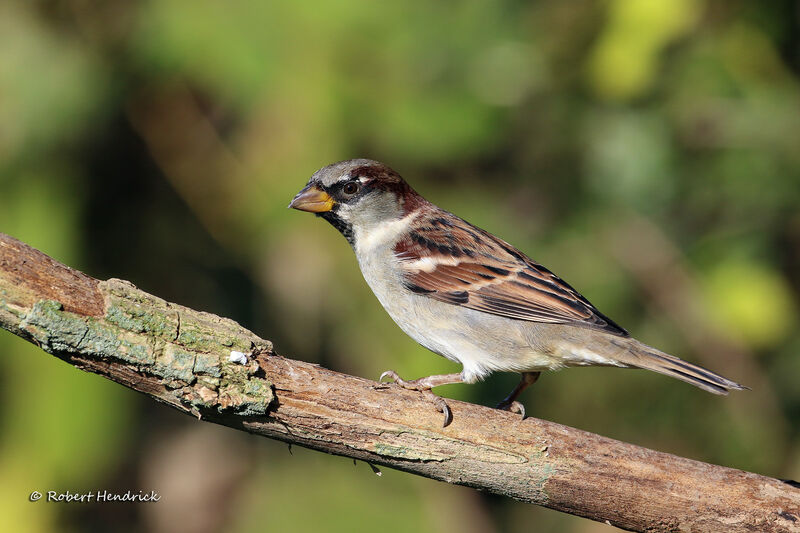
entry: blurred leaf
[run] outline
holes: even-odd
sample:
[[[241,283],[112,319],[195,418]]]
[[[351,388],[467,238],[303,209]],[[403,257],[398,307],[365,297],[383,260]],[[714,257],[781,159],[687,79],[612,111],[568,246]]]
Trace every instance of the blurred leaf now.
[[[673,149],[667,125],[659,115],[640,112],[603,112],[588,115],[584,143],[586,147],[585,168],[586,176],[593,191],[606,201],[626,203],[637,209],[651,212],[657,206],[666,204],[674,193],[676,176],[673,166]]]
[[[790,294],[790,288],[779,274],[762,263],[722,262],[708,274],[705,280],[705,286],[713,312],[712,318],[724,328],[727,334],[739,338],[755,348],[768,348],[782,341],[797,321],[796,310]]]
[[[587,67],[589,79],[593,90],[602,98],[617,101],[629,100],[639,96],[652,85],[659,66],[660,55],[664,47],[688,30],[698,19],[702,5],[699,0],[681,0],[666,2],[655,0],[615,0],[609,3],[608,22],[591,55]]]
[[[3,2],[0,6],[0,49],[14,53],[0,53],[0,172],[3,164],[24,154],[35,157],[54,144],[72,140],[81,134],[101,108],[108,87],[107,82],[93,55],[77,42],[50,31],[34,17],[29,3]]]

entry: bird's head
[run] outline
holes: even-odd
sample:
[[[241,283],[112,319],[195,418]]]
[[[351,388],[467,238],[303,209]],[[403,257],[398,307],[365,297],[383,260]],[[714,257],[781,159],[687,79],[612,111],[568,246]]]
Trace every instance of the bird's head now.
[[[320,169],[312,175],[307,185],[297,194],[288,207],[313,213],[325,219],[341,232],[353,246],[355,231],[366,232],[375,231],[388,222],[401,218],[425,202],[394,170],[379,162],[366,159],[355,159],[332,164]]]

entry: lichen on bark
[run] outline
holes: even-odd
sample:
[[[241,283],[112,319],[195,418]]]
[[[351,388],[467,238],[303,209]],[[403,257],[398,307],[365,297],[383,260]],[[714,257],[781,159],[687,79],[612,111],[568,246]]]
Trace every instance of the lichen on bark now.
[[[0,309],[18,317],[18,330],[48,352],[63,358],[66,354],[78,355],[85,359],[123,364],[133,371],[158,378],[164,389],[164,394],[198,415],[205,409],[235,412],[246,416],[266,415],[274,399],[272,385],[263,375],[259,376],[257,362],[253,359],[247,366],[228,361],[231,349],[250,354],[271,352],[273,346],[232,321],[172,304],[142,292],[130,283],[119,280],[109,280],[98,284],[106,305],[103,318],[82,315],[66,311],[60,302],[53,300],[39,300],[24,314],[12,312],[18,308],[11,303],[7,290],[0,291]]]

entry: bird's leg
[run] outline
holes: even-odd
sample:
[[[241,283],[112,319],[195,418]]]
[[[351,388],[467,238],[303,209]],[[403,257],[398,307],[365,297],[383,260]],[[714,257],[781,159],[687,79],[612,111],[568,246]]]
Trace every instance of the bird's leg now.
[[[396,372],[390,370],[385,372],[380,376],[379,381],[381,381],[385,378],[389,378],[396,384],[406,389],[419,391],[436,406],[438,410],[444,414],[443,428],[447,426],[452,422],[452,414],[449,407],[443,398],[432,393],[431,388],[442,385],[460,383],[464,381],[463,375],[460,373],[428,376],[414,380],[407,381],[400,378]]]
[[[519,402],[515,400],[526,388],[536,382],[542,372],[523,372],[521,380],[507,397],[496,406],[496,408],[506,410],[520,414],[525,418],[525,410],[523,405]]]

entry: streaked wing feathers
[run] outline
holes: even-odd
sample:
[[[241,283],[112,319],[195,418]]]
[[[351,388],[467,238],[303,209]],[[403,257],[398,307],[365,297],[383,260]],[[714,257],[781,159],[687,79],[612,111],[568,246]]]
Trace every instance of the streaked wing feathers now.
[[[406,285],[408,289],[434,299],[505,317],[536,322],[569,324],[597,328],[617,335],[628,336],[627,332],[601,313],[587,300],[564,281],[505,242],[449,213],[438,213],[427,218],[395,246],[395,254],[406,271]]]

